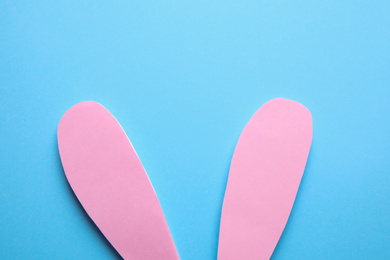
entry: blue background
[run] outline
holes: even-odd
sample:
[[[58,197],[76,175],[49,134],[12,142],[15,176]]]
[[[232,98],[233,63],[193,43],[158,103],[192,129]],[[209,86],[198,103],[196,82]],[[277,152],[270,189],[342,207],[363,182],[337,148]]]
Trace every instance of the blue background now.
[[[312,148],[296,202],[288,223],[272,259],[390,259],[390,253],[390,131],[390,1],[276,1],[153,1],[15,1],[1,0],[0,8],[0,259],[119,259],[118,255],[84,212],[67,183],[58,155],[56,133],[58,122],[65,111],[78,102],[92,100],[103,104],[119,121],[130,138],[148,173],[161,203],[181,259],[216,259],[220,214],[230,161],[238,138],[247,121],[262,104],[275,97],[289,98],[302,103],[312,112],[314,132]]]

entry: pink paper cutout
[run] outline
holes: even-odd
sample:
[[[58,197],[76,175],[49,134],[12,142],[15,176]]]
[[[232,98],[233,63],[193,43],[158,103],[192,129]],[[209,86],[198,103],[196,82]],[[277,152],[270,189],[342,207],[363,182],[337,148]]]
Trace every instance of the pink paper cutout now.
[[[175,246],[157,197],[146,173],[139,159],[128,138],[115,118],[102,106],[95,102],[82,102],[69,109],[62,118],[58,127],[58,143],[61,159],[66,176],[73,190],[86,211],[91,218],[109,241],[124,259],[160,259],[164,260],[179,259]]]
[[[312,121],[310,112],[301,104],[287,99],[278,98],[265,103],[252,117],[241,134],[232,159],[221,217],[218,256],[218,260],[241,259],[269,259],[274,250],[286,224],[295,199],[300,182],[304,171],[312,140]]]

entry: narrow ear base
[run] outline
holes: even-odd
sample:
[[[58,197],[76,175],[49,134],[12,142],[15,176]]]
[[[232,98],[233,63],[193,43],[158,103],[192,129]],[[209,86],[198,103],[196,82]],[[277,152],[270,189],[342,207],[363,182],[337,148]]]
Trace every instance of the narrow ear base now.
[[[75,194],[88,214],[107,239],[124,259],[179,259],[175,246],[158,199],[147,175],[132,145],[121,127],[114,117],[100,104],[90,101],[85,101],[70,108],[61,119],[58,128],[58,145],[61,159],[66,176]]]
[[[274,250],[286,224],[296,196],[309,153],[312,139],[312,118],[309,110],[299,103],[288,99],[276,98],[265,103],[253,116],[243,130],[235,149],[231,164],[221,217],[218,257],[219,260],[234,259],[269,259]]]

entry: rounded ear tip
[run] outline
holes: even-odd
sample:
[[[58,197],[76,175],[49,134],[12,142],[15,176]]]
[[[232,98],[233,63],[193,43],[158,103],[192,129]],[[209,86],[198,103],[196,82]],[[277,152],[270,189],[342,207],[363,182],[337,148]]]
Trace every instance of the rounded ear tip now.
[[[83,101],[81,102],[76,104],[71,107],[64,113],[59,122],[57,130],[57,138],[59,137],[62,130],[61,130],[68,120],[70,118],[71,118],[74,113],[78,113],[81,110],[101,109],[105,109],[105,107],[99,103],[94,101]]]
[[[104,106],[97,102],[93,101],[85,101],[78,103],[69,108],[64,114],[61,119],[60,122],[70,114],[81,109],[85,109],[98,108],[104,108]]]
[[[300,103],[296,101],[289,99],[279,97],[270,100],[264,104],[273,104],[289,106],[291,108],[298,108],[303,112],[301,113],[307,114],[307,116],[312,122],[312,116],[310,111],[307,107]]]
[[[96,107],[102,107],[104,106],[99,103],[95,101],[83,101],[79,103],[76,103],[78,104],[72,106],[69,110],[76,108],[80,108],[89,107],[87,108]]]
[[[65,113],[65,115],[68,111],[72,111],[77,109],[86,108],[102,107],[104,106],[95,101],[83,101],[81,102],[76,104],[69,108]]]

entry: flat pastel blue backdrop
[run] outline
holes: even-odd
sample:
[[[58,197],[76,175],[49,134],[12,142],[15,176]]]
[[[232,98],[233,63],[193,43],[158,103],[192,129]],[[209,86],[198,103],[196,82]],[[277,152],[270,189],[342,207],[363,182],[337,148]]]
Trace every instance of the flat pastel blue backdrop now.
[[[103,104],[120,122],[133,144],[149,175],[160,201],[180,256],[183,260],[198,259],[203,260],[216,259],[220,215],[229,166],[235,145],[243,128],[255,111],[268,100],[277,97],[289,98],[302,103],[312,112],[314,132],[312,149],[292,214],[272,258],[277,259],[390,259],[390,1],[292,1],[151,1],[19,1],[1,0],[0,8],[0,259],[119,259],[119,256],[84,212],[67,183],[59,158],[56,135],[58,122],[65,111],[80,101],[92,100]]]

